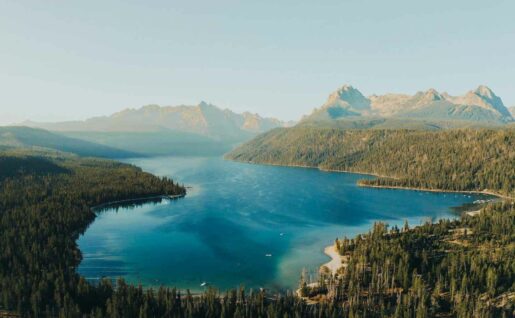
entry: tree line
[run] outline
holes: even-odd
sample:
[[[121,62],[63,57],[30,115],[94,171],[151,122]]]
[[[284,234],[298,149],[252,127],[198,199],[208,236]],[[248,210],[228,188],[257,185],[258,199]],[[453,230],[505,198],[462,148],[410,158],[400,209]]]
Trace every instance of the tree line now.
[[[445,220],[415,228],[388,228],[385,224],[377,223],[370,232],[351,239],[338,239],[336,244],[341,254],[348,256],[347,267],[334,276],[326,273],[320,275],[316,287],[301,279],[299,293],[317,298],[316,302],[308,302],[293,293],[278,294],[241,289],[221,292],[213,288],[197,296],[169,287],[153,289],[128,284],[121,279],[115,282],[105,279],[93,285],[75,271],[82,258],[76,240],[96,216],[90,207],[113,201],[159,195],[185,194],[185,189],[172,180],[151,175],[134,166],[105,160],[53,155],[0,155],[0,168],[14,168],[16,172],[0,169],[0,315],[13,315],[23,317],[279,317],[439,317],[446,316],[469,317],[511,317],[514,312],[515,274],[515,209],[509,203],[490,206],[477,217],[466,217],[457,221]]]
[[[302,278],[299,288],[302,295],[339,303],[350,317],[495,317],[512,317],[515,312],[515,210],[512,202],[488,206],[477,216],[465,216],[459,221],[442,220],[435,224],[429,223],[410,229],[408,223],[401,229],[395,227],[389,228],[385,223],[376,223],[369,233],[350,239],[336,239],[335,247],[347,261],[336,275],[323,271],[314,285]]]
[[[92,206],[112,201],[150,196],[184,194],[186,189],[167,178],[160,178],[144,172],[137,167],[112,161],[96,159],[86,159],[70,156],[57,157],[52,155],[42,156],[0,154],[0,309],[14,311],[25,317],[71,317],[90,312],[100,306],[104,312],[107,301],[105,288],[89,286],[75,271],[81,259],[81,254],[76,243],[78,237],[95,218],[95,213],[91,210]],[[96,297],[83,297],[82,292],[90,287]]]
[[[367,185],[392,186],[463,191],[480,191],[487,190],[509,196],[515,196],[515,129],[461,129],[434,131],[388,130],[354,130],[334,128],[297,126],[299,127],[276,129],[259,136],[229,153],[226,158],[234,160],[257,163],[310,166],[323,169],[369,173],[381,176],[372,180],[362,180],[360,184]]]

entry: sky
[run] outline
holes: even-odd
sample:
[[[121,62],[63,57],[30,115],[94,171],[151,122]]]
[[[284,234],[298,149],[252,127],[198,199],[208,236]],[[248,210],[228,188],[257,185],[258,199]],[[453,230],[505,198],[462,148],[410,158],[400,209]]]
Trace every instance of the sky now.
[[[194,104],[204,101],[239,112],[249,111],[286,120],[295,120],[324,103],[329,94],[344,84],[351,84],[366,95],[393,92],[410,94],[431,88],[458,96],[484,83],[502,98],[506,106],[515,106],[515,1],[456,0],[452,1],[344,1],[276,1],[107,1],[37,1],[1,0],[0,8],[0,124],[14,123],[29,119],[39,121],[54,121],[84,119],[149,104],[171,105]]]

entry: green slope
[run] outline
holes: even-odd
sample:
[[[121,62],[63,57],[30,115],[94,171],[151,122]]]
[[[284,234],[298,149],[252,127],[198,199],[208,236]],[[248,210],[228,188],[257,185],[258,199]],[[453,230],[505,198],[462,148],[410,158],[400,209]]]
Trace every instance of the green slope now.
[[[18,126],[11,126],[7,127],[0,127],[0,145],[3,149],[12,148],[43,148],[72,153],[82,156],[90,156],[112,158],[121,158],[134,156],[138,155],[133,152],[118,149],[111,147],[69,137],[49,132],[45,130]]]
[[[515,195],[515,129],[471,129],[426,131],[394,130],[348,130],[335,128],[299,127],[285,129],[277,129],[261,135],[227,154],[226,158],[239,161],[270,164],[307,166],[333,170],[344,170],[369,173],[389,177],[380,179],[372,185],[394,186],[467,191],[480,191],[487,190],[513,196]]]
[[[63,173],[67,172],[68,170],[60,166],[45,158],[39,157],[28,157],[10,156],[0,153],[0,182],[5,178],[22,176],[27,174],[39,176],[40,175],[45,175]]]

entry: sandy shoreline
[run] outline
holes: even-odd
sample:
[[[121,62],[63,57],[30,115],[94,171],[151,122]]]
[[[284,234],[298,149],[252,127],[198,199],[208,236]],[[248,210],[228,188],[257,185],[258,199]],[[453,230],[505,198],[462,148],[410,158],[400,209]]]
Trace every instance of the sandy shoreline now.
[[[478,210],[474,211],[470,211],[466,212],[466,215],[471,216],[475,216],[480,214],[481,210]]]
[[[325,254],[331,258],[331,260],[320,267],[321,271],[324,267],[328,268],[333,275],[337,273],[338,269],[345,266],[345,264],[343,264],[344,257],[340,255],[336,248],[334,244],[326,247],[325,246],[324,253]]]
[[[320,271],[323,271],[325,266],[333,275],[337,273],[338,269],[346,266],[346,256],[341,256],[337,250],[335,244],[324,247],[324,254],[331,258],[331,260],[325,263],[320,266]],[[480,215],[481,209],[479,210],[464,212],[469,216],[475,216]]]

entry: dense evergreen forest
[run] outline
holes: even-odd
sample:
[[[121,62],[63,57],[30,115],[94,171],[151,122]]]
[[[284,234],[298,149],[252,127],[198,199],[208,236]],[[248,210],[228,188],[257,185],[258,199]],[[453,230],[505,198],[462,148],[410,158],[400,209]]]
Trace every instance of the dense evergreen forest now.
[[[489,191],[515,197],[515,129],[474,129],[431,131],[389,130],[347,130],[343,129],[299,126],[291,128],[276,129],[260,136],[229,153],[226,157],[233,160],[256,163],[309,166],[323,169],[369,173],[382,176],[374,180],[362,180],[361,185],[369,185],[467,191]]]
[[[14,311],[28,317],[53,316],[72,317],[81,312],[89,312],[99,306],[103,308],[108,300],[106,286],[92,287],[76,274],[76,268],[80,261],[81,255],[75,242],[78,237],[95,218],[95,214],[89,207],[112,201],[159,195],[185,194],[185,189],[167,178],[159,178],[144,172],[133,166],[105,160],[80,158],[70,155],[40,154],[36,156],[22,152],[14,154],[0,154],[0,310]]]
[[[506,202],[488,206],[475,216],[466,215],[459,221],[442,220],[435,224],[430,223],[410,229],[408,223],[401,229],[394,227],[390,229],[384,223],[376,223],[370,232],[352,239],[335,240],[335,247],[342,256],[343,268],[334,276],[323,271],[317,283],[310,283],[302,279],[299,292],[310,299],[323,299],[342,304],[343,311],[351,317],[512,317],[515,313],[515,209],[513,203]]]
[[[41,317],[366,317],[512,317],[515,312],[515,212],[513,204],[507,202],[489,206],[479,216],[466,216],[458,221],[444,221],[415,228],[389,229],[385,224],[376,224],[370,232],[352,239],[337,240],[335,244],[346,260],[344,268],[334,276],[323,271],[314,285],[301,276],[299,293],[305,297],[301,298],[294,293],[273,296],[265,291],[234,290],[220,292],[212,288],[198,296],[169,287],[149,289],[127,284],[121,279],[114,283],[106,278],[93,285],[77,274],[76,269],[82,257],[75,241],[95,218],[92,206],[112,201],[160,195],[185,194],[185,189],[169,179],[156,177],[130,165],[104,160],[83,158],[55,153],[5,153],[0,155],[0,316]]]

